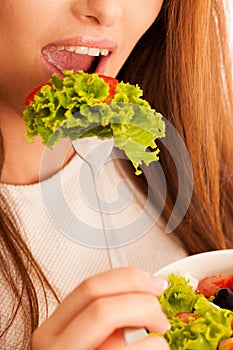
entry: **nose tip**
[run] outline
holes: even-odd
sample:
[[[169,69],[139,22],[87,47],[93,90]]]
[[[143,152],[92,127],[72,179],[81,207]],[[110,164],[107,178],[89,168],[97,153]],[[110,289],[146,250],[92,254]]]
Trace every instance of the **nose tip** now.
[[[122,12],[119,6],[114,8],[109,8],[101,9],[96,13],[95,17],[102,26],[104,26],[108,27],[112,26],[119,21],[122,15]]]
[[[92,19],[102,26],[108,27],[112,26],[117,23],[121,19],[123,12],[122,6],[121,5],[121,1],[117,0],[88,0],[83,8],[77,5],[77,7],[76,12],[80,12],[79,13],[83,19],[88,20]],[[76,2],[79,3],[79,1]]]

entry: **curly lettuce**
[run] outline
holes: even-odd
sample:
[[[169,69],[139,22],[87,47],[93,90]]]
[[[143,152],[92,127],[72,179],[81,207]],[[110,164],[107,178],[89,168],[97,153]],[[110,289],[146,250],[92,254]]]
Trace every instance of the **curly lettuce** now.
[[[203,315],[195,319],[191,317],[189,323],[186,323],[177,317],[173,316],[170,320],[171,328],[165,335],[165,337],[170,345],[171,350],[217,350],[219,343],[222,339],[228,338],[232,335],[231,324],[233,316],[231,311],[223,309],[221,309],[214,312]]]
[[[165,291],[160,297],[159,299],[163,309],[167,316],[170,318],[179,312],[192,312],[193,308],[197,301],[199,296],[198,296],[193,288],[187,281],[183,276],[178,276],[171,274],[169,277],[169,283],[170,281],[169,287]]]
[[[170,346],[171,350],[217,350],[220,340],[232,337],[232,328],[233,312],[225,309],[220,309],[215,306],[206,298],[201,294],[197,293],[184,277],[171,274],[169,276],[170,284],[168,288],[159,299],[162,306],[163,310],[170,320],[171,329],[164,335]],[[186,312],[193,313],[196,317],[190,317],[188,323],[175,315],[180,312]]]
[[[102,139],[110,138],[114,139],[115,146],[124,151],[126,155],[131,161],[136,170],[136,174],[140,174],[139,166],[144,162],[147,165],[159,159],[158,155],[159,150],[155,142],[156,138],[161,138],[165,136],[165,123],[162,118],[161,114],[152,109],[148,102],[142,99],[142,90],[137,86],[121,82],[116,85],[114,96],[109,97],[109,84],[101,77],[97,73],[90,74],[80,71],[75,74],[71,71],[64,71],[64,78],[60,78],[54,73],[48,83],[40,88],[23,112],[23,116],[26,126],[26,137],[28,142],[33,142],[36,135],[40,136],[44,144],[51,148],[63,138],[69,138],[73,140],[86,137],[96,136]]]

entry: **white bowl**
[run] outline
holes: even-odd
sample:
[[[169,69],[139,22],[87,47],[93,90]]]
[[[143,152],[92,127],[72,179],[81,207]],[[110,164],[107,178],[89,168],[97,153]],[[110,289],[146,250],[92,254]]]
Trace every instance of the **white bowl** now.
[[[184,258],[167,265],[155,273],[155,275],[164,278],[173,273],[177,274],[182,273],[189,273],[194,277],[199,280],[205,277],[214,275],[219,274],[233,274],[233,249],[228,249],[226,250],[214,251],[203,253],[198,254]]]

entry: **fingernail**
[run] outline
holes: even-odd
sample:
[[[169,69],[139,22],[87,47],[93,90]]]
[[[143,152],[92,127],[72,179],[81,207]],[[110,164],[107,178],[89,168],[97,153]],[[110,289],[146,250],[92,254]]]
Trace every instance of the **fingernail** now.
[[[169,331],[171,328],[171,326],[169,322],[167,324],[167,330],[165,331]]]
[[[171,326],[168,319],[166,315],[164,314],[165,321],[164,324],[164,333],[168,332],[171,328]]]
[[[153,276],[151,277],[153,278],[155,285],[156,283],[157,288],[159,288],[163,290],[166,290],[168,288],[169,282],[165,279],[160,278]]]

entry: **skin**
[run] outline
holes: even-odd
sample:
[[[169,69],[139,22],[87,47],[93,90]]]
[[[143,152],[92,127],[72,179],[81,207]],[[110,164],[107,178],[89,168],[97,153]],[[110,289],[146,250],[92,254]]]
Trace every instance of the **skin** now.
[[[25,130],[24,123],[19,117],[24,107],[24,99],[33,88],[47,81],[50,76],[41,59],[41,51],[44,46],[55,41],[81,35],[100,36],[113,40],[118,46],[111,56],[109,64],[104,74],[112,76],[116,75],[125,61],[138,40],[155,19],[162,5],[162,0],[131,0],[127,1],[107,0],[78,0],[59,0],[53,1],[44,0],[34,1],[2,0],[1,6],[0,20],[1,24],[0,33],[0,47],[1,51],[0,60],[0,80],[1,84],[0,95],[0,115],[2,132],[7,141],[6,148],[7,155],[2,177],[3,182],[18,184],[36,183],[39,179],[39,166],[44,148],[39,139],[32,146],[26,143],[24,135]],[[43,179],[53,174],[61,167],[62,157],[57,150],[57,164],[52,162],[43,176]],[[70,152],[66,157],[65,162],[71,157]]]
[[[162,336],[149,336],[144,339],[130,345],[126,347],[124,339],[122,327],[144,327],[153,332],[157,332],[161,334],[167,331],[169,327],[168,321],[162,312],[161,307],[158,301],[155,297],[159,295],[163,292],[165,286],[164,281],[139,270],[131,268],[124,268],[120,269],[115,269],[95,276],[85,281],[68,296],[50,318],[34,333],[33,340],[33,350],[40,350],[44,349],[53,350],[59,350],[63,349],[70,350],[117,350],[130,349],[135,350],[152,349],[166,350],[170,349]],[[124,306],[124,312],[121,311]]]
[[[139,39],[154,21],[162,5],[162,0],[55,0],[22,1],[16,0],[2,0],[0,16],[0,47],[1,51],[0,60],[0,80],[1,84],[0,95],[0,121],[5,144],[6,157],[2,177],[2,182],[15,184],[25,184],[36,183],[39,179],[41,158],[44,151],[44,147],[38,138],[34,144],[27,144],[24,137],[25,127],[20,115],[24,107],[24,99],[33,88],[47,81],[50,75],[41,58],[41,51],[44,46],[53,42],[76,36],[85,35],[105,37],[117,43],[117,48],[112,54],[108,65],[103,73],[115,77]],[[165,333],[169,326],[168,322],[162,311],[156,297],[163,292],[164,284],[161,280],[138,270],[126,268],[112,270],[91,278],[81,284],[63,301],[54,314],[37,329],[33,336],[32,345],[33,350],[59,350],[64,349],[95,350],[126,349],[123,334],[123,327],[145,327],[154,332]],[[61,145],[51,152],[51,161],[44,173],[42,179],[51,175],[70,159],[72,152],[68,152],[64,158],[64,147],[68,147]],[[150,349],[167,350],[168,346],[163,337],[148,337],[143,340],[126,348],[133,350]],[[121,311],[124,304],[124,312]]]

